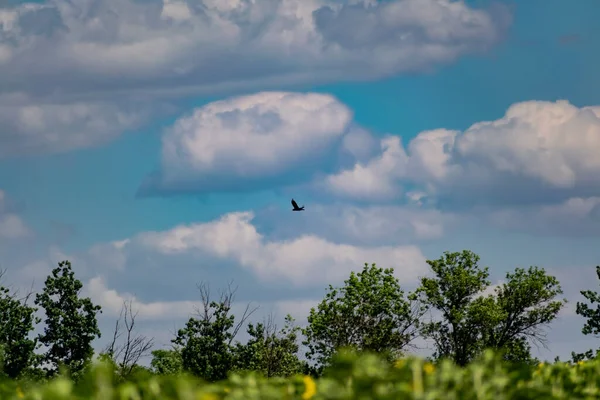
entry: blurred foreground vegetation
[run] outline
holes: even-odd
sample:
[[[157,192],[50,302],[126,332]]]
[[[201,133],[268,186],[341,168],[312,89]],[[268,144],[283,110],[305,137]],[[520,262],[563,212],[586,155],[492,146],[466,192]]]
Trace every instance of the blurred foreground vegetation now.
[[[63,400],[72,399],[124,399],[205,400],[230,399],[267,400],[272,399],[449,399],[477,399],[481,400],[526,399],[600,399],[600,364],[597,360],[575,363],[558,362],[548,365],[529,366],[508,363],[489,350],[465,367],[460,367],[448,359],[432,363],[419,358],[403,358],[391,363],[384,358],[373,354],[344,351],[338,353],[320,378],[298,375],[285,378],[268,378],[256,372],[233,373],[226,380],[210,383],[187,374],[169,375],[157,375],[146,372],[133,373],[127,380],[118,382],[117,371],[108,362],[92,364],[76,383],[64,376],[59,375],[44,383],[36,383],[25,380],[4,380],[0,385],[0,399],[17,399]]]

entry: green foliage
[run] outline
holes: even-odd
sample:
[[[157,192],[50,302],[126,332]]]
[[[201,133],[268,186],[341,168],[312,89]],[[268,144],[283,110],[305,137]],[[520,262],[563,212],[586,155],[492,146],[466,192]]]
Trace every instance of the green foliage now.
[[[424,324],[422,331],[424,336],[431,339],[435,342],[436,348],[434,356],[438,358],[450,358],[459,365],[464,366],[479,353],[481,344],[477,337],[479,330],[487,330],[489,326],[484,326],[490,319],[499,320],[500,316],[495,312],[486,317],[488,311],[497,311],[490,307],[493,299],[485,298],[475,299],[475,295],[481,292],[490,284],[488,268],[480,269],[478,265],[479,257],[468,250],[461,253],[453,253],[445,252],[441,259],[427,262],[434,273],[434,278],[422,278],[417,293],[425,305],[441,312],[443,321],[434,321]]]
[[[178,349],[174,349],[168,350],[160,349],[152,351],[152,355],[151,366],[154,373],[161,375],[173,375],[181,373],[183,370],[183,365],[181,353]]]
[[[579,292],[590,304],[583,302],[576,302],[576,313],[586,319],[586,321],[582,329],[582,333],[585,335],[600,335],[600,293],[590,290],[584,290]],[[572,353],[572,357],[574,361],[580,361],[586,359],[598,358],[600,355],[600,349],[595,350],[597,351],[589,350],[584,353]],[[599,280],[600,280],[600,266],[596,266],[596,273]],[[593,308],[595,303],[597,305]]]
[[[247,370],[256,371],[267,377],[273,377],[278,376],[285,377],[300,373],[305,369],[305,363],[301,362],[298,357],[298,353],[299,347],[297,341],[300,328],[294,325],[294,319],[287,314],[284,327],[278,332],[272,322],[265,324],[260,323],[255,326],[251,324],[248,325],[247,331],[250,336],[249,341],[245,344],[237,343],[234,349],[235,362],[237,370]]]
[[[34,363],[35,357],[34,350],[36,346],[36,340],[29,338],[30,332],[34,330],[34,324],[40,322],[35,316],[36,308],[26,305],[28,296],[22,301],[16,298],[16,294],[11,294],[7,288],[0,286],[0,372],[12,378],[18,377]]]
[[[228,372],[234,367],[234,358],[231,343],[234,337],[232,330],[234,323],[234,316],[229,314],[230,308],[227,302],[213,302],[209,305],[213,312],[210,317],[200,318],[190,318],[185,327],[179,330],[173,343],[181,347],[181,357],[184,370],[209,381],[215,381],[225,379]]]
[[[246,319],[254,310],[248,312],[249,305],[237,325],[233,315],[229,315],[230,309],[234,294],[230,287],[228,292],[223,292],[219,302],[209,300],[209,291],[207,285],[199,285],[204,306],[198,317],[189,319],[185,327],[179,330],[173,342],[178,348],[172,351],[161,351],[153,352],[154,358],[152,362],[154,370],[163,374],[174,373],[179,367],[179,360],[184,371],[212,382],[225,379],[230,371],[250,370],[269,376],[287,376],[301,371],[306,366],[298,360],[298,349],[297,339],[299,328],[293,326],[294,319],[287,315],[285,326],[278,333],[273,323],[265,324],[249,325],[247,329],[251,339],[245,344],[237,343],[233,346],[232,341]]]
[[[15,380],[0,381],[0,399],[73,400],[95,399],[112,400],[138,399],[143,400],[218,400],[222,399],[241,400],[330,400],[377,399],[382,400],[403,399],[436,400],[508,400],[515,399],[574,400],[595,399],[600,397],[600,361],[593,361],[575,365],[561,363],[516,369],[502,361],[500,356],[487,351],[463,369],[446,359],[434,365],[419,358],[399,359],[394,366],[376,354],[358,354],[351,352],[339,352],[332,360],[332,364],[325,376],[315,380],[309,377],[296,375],[288,378],[264,378],[254,373],[232,374],[228,380],[216,383],[206,383],[187,375],[171,376],[147,375],[136,380],[117,383],[113,379],[114,373],[109,365],[101,364],[94,365],[77,384],[62,376],[45,384],[28,384]]]
[[[36,296],[35,304],[44,309],[46,316],[44,333],[34,340],[28,338],[35,322],[35,310],[0,286],[0,356],[6,376],[19,379],[0,380],[0,398],[56,399],[206,399],[361,399],[372,398],[457,399],[600,398],[600,360],[575,366],[558,362],[551,366],[537,367],[538,361],[531,357],[530,340],[544,341],[542,327],[553,321],[565,302],[555,299],[563,293],[557,280],[538,267],[516,268],[493,293],[482,294],[490,285],[488,269],[478,267],[479,257],[469,250],[458,253],[445,253],[440,259],[428,262],[433,272],[433,277],[423,278],[417,291],[406,296],[392,270],[366,264],[360,273],[352,272],[341,288],[329,287],[326,296],[316,309],[311,309],[306,328],[302,331],[288,314],[283,328],[278,331],[272,321],[248,325],[249,341],[244,344],[232,342],[247,317],[248,308],[238,323],[230,312],[234,292],[223,295],[219,302],[210,301],[206,287],[200,286],[204,308],[181,329],[172,341],[176,348],[152,351],[151,369],[138,365],[138,361],[152,346],[151,340],[133,333],[135,314],[125,305],[126,342],[118,346],[120,318],[116,323],[113,341],[100,356],[101,364],[90,364],[93,353],[91,342],[101,335],[95,318],[101,308],[78,296],[83,285],[75,278],[70,262],[62,261],[46,280],[44,290]],[[434,340],[436,365],[414,358],[399,359],[418,334]],[[577,312],[588,319],[583,334],[600,334],[600,304],[595,310],[586,304],[577,303]],[[316,368],[299,359],[298,334],[305,333],[308,359],[317,363]],[[427,310],[439,312],[441,318],[423,323],[421,319]],[[600,296],[596,292],[582,291],[583,296],[593,304],[600,303]],[[33,354],[37,342],[49,349],[39,357]],[[572,357],[577,361],[593,357],[592,350]],[[44,364],[46,371],[34,367]],[[321,377],[316,382],[309,375]]]
[[[553,321],[566,301],[554,300],[562,291],[556,277],[548,276],[543,269],[531,267],[527,270],[518,267],[514,273],[507,273],[505,283],[495,289],[495,294],[481,295],[490,286],[488,267],[482,268],[478,265],[479,257],[474,253],[466,250],[459,253],[446,252],[439,260],[427,261],[435,276],[431,278],[422,278],[417,294],[426,307],[438,311],[441,315],[441,320],[428,322],[422,325],[422,336],[433,339],[436,349],[434,356],[438,358],[449,358],[459,365],[465,366],[486,348],[493,348],[504,354],[505,359],[516,362],[535,363],[531,356],[528,340],[542,341],[541,327]]]
[[[531,267],[527,270],[520,268],[516,268],[514,273],[506,273],[506,282],[496,289],[496,306],[501,316],[500,322],[496,325],[484,344],[488,348],[512,350],[512,359],[530,362],[529,347],[525,340],[527,338],[539,341],[542,339],[540,327],[547,325],[554,320],[566,302],[566,299],[560,300],[555,300],[557,296],[563,293],[559,283],[555,277],[547,275],[543,269],[536,267]]]
[[[36,295],[35,304],[43,308],[46,316],[44,332],[38,336],[38,341],[49,348],[41,357],[41,362],[47,364],[46,373],[50,376],[56,375],[60,368],[66,367],[74,377],[83,370],[93,355],[92,341],[101,335],[97,322],[96,314],[101,311],[101,307],[93,304],[89,298],[80,298],[79,294],[83,286],[81,282],[75,278],[71,263],[67,261],[63,261],[53,270],[51,275],[47,277],[43,291]]]
[[[391,357],[397,357],[410,343],[418,333],[418,322],[423,310],[414,303],[406,299],[398,281],[393,275],[393,270],[377,268],[375,264],[365,264],[363,270],[357,274],[352,272],[342,288],[334,288],[330,285],[325,298],[316,309],[312,307],[308,320],[309,325],[303,332],[306,337],[304,344],[308,346],[307,358],[317,361],[321,365],[327,365],[335,352],[339,349],[349,347],[357,349],[386,353]]]

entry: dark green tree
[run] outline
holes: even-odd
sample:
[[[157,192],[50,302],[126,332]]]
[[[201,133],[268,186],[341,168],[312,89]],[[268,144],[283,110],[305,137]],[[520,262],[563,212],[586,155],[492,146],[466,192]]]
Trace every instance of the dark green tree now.
[[[506,358],[517,361],[530,363],[538,361],[530,358],[530,347],[527,340],[544,345],[546,344],[544,328],[548,326],[557,316],[566,303],[566,299],[558,300],[558,295],[564,294],[556,277],[547,274],[543,268],[533,266],[526,269],[516,268],[513,273],[508,272],[505,276],[506,282],[495,289],[495,300],[501,316],[500,321],[494,328],[483,346],[506,351]]]
[[[30,334],[34,329],[34,324],[39,323],[39,319],[35,317],[36,308],[27,305],[30,294],[19,300],[17,293],[11,293],[7,287],[0,286],[0,372],[13,379],[21,376],[23,372],[34,366],[36,358],[34,352],[37,343],[35,339],[30,338]]]
[[[181,373],[183,370],[183,366],[181,352],[176,349],[171,349],[167,350],[161,349],[152,351],[152,355],[151,366],[153,370],[156,374],[167,375],[175,375]]]
[[[586,302],[576,302],[576,313],[586,319],[581,332],[585,335],[593,335],[596,337],[600,337],[600,293],[590,290],[584,290],[579,292],[590,304]],[[591,350],[591,349],[583,353],[578,353],[572,352],[572,358],[574,362],[600,357],[600,348],[595,351]],[[600,266],[596,266],[596,273],[599,280],[600,280]]]
[[[435,358],[450,358],[459,365],[464,366],[485,349],[490,348],[503,352],[507,361],[531,363],[535,361],[530,354],[529,339],[545,345],[544,332],[542,328],[555,319],[566,300],[554,300],[562,291],[556,277],[547,275],[543,269],[531,267],[527,270],[518,267],[514,273],[507,273],[505,283],[496,288],[494,294],[483,295],[482,292],[490,286],[488,267],[482,268],[478,265],[479,257],[474,252],[466,251],[451,253],[446,251],[440,259],[427,261],[434,274],[433,278],[421,278],[421,284],[416,293],[424,305],[440,314],[440,318],[423,324],[421,332],[425,338],[432,339],[435,345]]]
[[[209,288],[205,283],[198,286],[202,297],[203,309],[198,311],[198,317],[189,319],[185,327],[179,330],[173,342],[180,350],[184,370],[204,379],[212,382],[225,379],[227,375],[234,367],[234,358],[232,342],[244,322],[255,309],[249,312],[249,305],[243,315],[240,322],[236,324],[234,316],[230,315],[231,305],[233,301],[235,290],[223,291],[219,302],[210,300]]]
[[[257,371],[268,377],[285,377],[304,372],[306,368],[305,363],[299,360],[298,353],[299,349],[298,340],[299,327],[294,326],[294,319],[288,314],[285,319],[285,326],[278,332],[271,316],[266,323],[249,324],[247,330],[250,338],[246,344],[237,343],[234,348],[235,368],[239,370],[248,370]]]
[[[342,288],[335,288],[330,285],[326,296],[316,309],[312,307],[308,319],[308,326],[302,331],[307,339],[303,342],[308,348],[306,355],[309,360],[315,361],[322,367],[327,366],[335,352],[343,347],[361,351],[370,351],[385,354],[391,359],[400,355],[418,334],[419,320],[424,311],[417,302],[406,299],[398,281],[393,275],[393,269],[383,269],[366,264],[360,273],[352,272]]]
[[[46,364],[46,372],[48,376],[54,376],[61,366],[66,367],[74,378],[84,370],[94,353],[91,343],[96,338],[101,336],[97,321],[96,314],[101,311],[101,307],[93,304],[90,298],[79,298],[83,284],[75,278],[70,261],[62,261],[58,265],[46,279],[43,291],[36,295],[35,304],[43,308],[46,316],[44,332],[38,336],[38,341],[48,348],[41,358],[42,363]]]

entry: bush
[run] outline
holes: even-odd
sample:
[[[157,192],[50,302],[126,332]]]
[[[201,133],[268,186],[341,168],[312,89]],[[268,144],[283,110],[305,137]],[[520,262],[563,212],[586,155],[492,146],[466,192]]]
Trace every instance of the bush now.
[[[43,384],[27,384],[23,381],[5,380],[0,383],[0,399],[38,399],[42,400],[93,399],[124,399],[199,400],[240,399],[256,400],[283,399],[313,400],[324,399],[479,399],[594,399],[600,397],[600,362],[594,361],[572,365],[568,363],[541,364],[532,368],[524,365],[520,368],[506,363],[490,352],[462,369],[448,360],[433,364],[419,358],[400,359],[393,365],[373,354],[356,354],[347,352],[339,354],[323,377],[316,380],[307,376],[267,379],[255,373],[233,374],[225,381],[209,384],[188,375],[170,376],[151,375],[116,384],[113,380],[114,375],[109,365],[97,364],[76,384],[63,376]]]

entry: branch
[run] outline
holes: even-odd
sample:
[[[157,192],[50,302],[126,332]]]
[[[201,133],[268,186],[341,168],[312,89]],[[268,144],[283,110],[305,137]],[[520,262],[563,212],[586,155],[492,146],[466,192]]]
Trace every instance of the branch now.
[[[154,338],[149,338],[143,335],[135,335],[135,320],[139,311],[133,312],[132,299],[124,300],[119,317],[116,322],[112,343],[107,347],[107,351],[119,366],[123,375],[125,376],[129,375],[142,357],[148,356],[153,346],[154,342]],[[116,346],[116,341],[123,333],[120,328],[120,322],[122,318],[124,322],[126,336],[125,341],[121,346]]]

